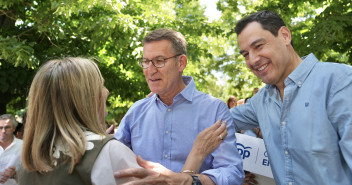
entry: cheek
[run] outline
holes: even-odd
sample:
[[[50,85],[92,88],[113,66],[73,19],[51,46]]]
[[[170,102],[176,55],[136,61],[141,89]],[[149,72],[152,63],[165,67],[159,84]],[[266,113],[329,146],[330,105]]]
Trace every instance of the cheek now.
[[[248,60],[245,60],[246,64],[247,67],[251,69],[250,64]]]
[[[143,69],[143,73],[147,79],[148,70],[147,69]]]
[[[246,61],[246,65],[254,74],[255,72],[255,71],[249,63],[249,62]]]

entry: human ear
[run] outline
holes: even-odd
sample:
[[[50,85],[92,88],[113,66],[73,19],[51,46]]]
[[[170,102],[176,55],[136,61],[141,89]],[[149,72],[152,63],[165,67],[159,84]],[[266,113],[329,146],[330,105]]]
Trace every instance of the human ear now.
[[[179,67],[179,72],[182,72],[186,67],[187,63],[187,59],[186,55],[183,54],[179,56],[179,65],[178,63]]]
[[[291,43],[291,41],[292,39],[290,30],[285,26],[283,26],[278,30],[278,34],[281,39],[286,43],[284,44],[290,45]]]

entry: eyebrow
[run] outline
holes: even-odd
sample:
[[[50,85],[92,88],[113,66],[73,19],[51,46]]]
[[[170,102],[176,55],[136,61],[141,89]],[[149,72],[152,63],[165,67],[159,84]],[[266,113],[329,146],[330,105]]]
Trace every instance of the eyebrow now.
[[[159,57],[166,57],[162,55],[158,55],[158,56],[153,57],[153,59]],[[147,58],[143,56],[144,59],[150,59],[148,58]]]
[[[264,38],[260,38],[254,41],[250,44],[250,47],[252,47],[259,42],[262,42],[266,40]],[[240,54],[244,54],[242,53],[246,52],[246,50],[242,50],[241,49]]]

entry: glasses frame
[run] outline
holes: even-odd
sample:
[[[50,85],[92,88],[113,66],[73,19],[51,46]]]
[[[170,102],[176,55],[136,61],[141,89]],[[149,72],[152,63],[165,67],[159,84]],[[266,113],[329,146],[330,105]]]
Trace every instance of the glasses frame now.
[[[144,67],[143,68],[144,59],[146,59],[146,62],[150,62],[157,68],[163,68],[165,66],[166,60],[177,57],[183,54],[176,54],[178,55],[174,55],[174,56],[162,59],[163,61],[163,65],[161,66],[156,66],[155,63],[157,63],[152,60],[156,60],[157,57],[154,58],[149,60],[150,59],[144,58],[140,59],[139,62],[140,66],[144,69],[150,68],[149,67],[149,63],[148,66]]]

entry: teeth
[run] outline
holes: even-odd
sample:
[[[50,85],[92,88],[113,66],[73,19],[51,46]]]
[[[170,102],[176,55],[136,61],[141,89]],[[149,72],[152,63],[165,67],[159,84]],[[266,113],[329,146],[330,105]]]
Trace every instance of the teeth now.
[[[267,64],[263,66],[258,69],[260,71],[261,71],[266,68],[268,64]]]

